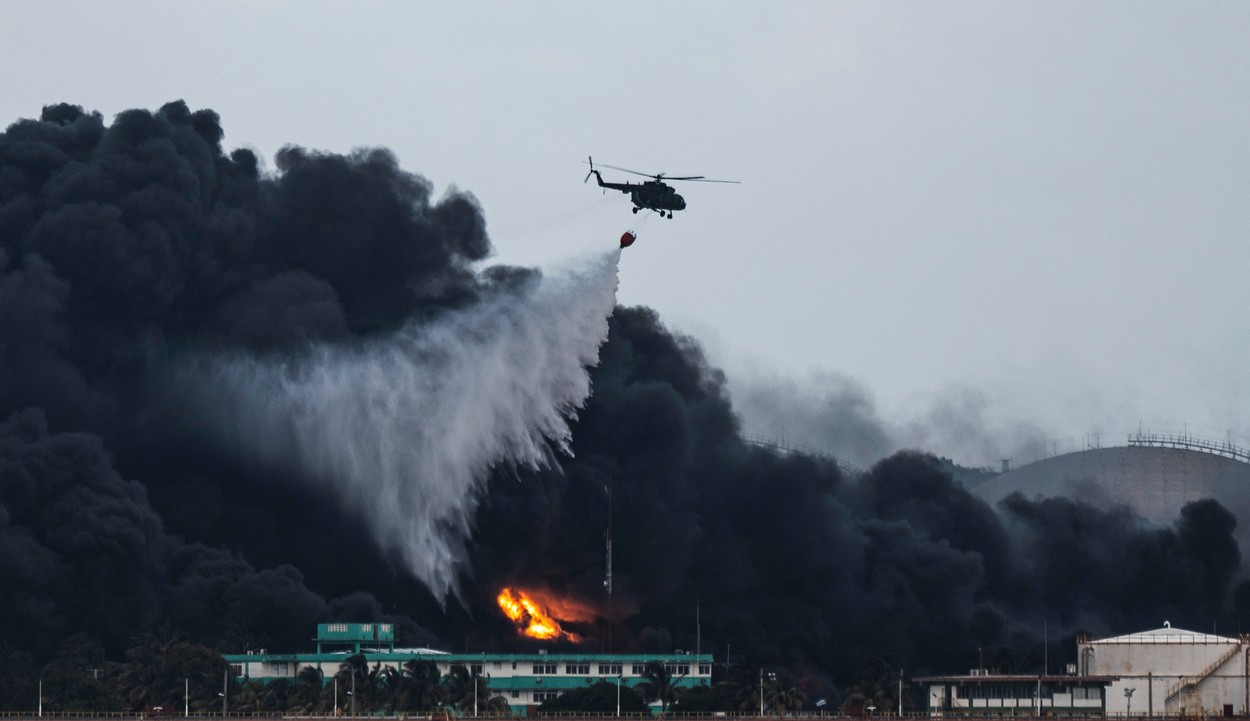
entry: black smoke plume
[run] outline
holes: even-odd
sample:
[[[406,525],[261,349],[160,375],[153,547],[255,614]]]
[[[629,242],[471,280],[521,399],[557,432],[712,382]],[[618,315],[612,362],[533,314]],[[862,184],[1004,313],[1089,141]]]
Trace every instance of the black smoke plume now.
[[[706,365],[694,341],[667,332],[653,311],[618,308],[595,375],[595,393],[576,426],[576,459],[563,463],[564,474],[543,474],[520,485],[500,478],[479,521],[478,578],[536,579],[574,594],[602,598],[602,538],[607,516],[606,484],[613,484],[617,603],[632,609],[615,636],[632,649],[702,649],[750,663],[781,664],[847,681],[866,659],[886,657],[914,672],[964,672],[984,659],[1008,670],[1039,671],[1048,641],[1052,660],[1074,655],[1074,633],[1120,633],[1157,627],[1165,620],[1204,629],[1217,619],[1227,629],[1245,608],[1231,597],[1241,555],[1231,534],[1237,521],[1215,501],[1191,502],[1171,530],[1148,529],[1125,511],[1104,511],[1067,499],[1033,501],[1014,495],[996,512],[955,482],[934,455],[904,451],[878,462],[860,478],[846,478],[830,461],[798,455],[781,456],[742,443],[724,377]]]
[[[547,470],[497,468],[476,514],[458,602],[446,605],[373,541],[367,523],[298,470],[258,465],[170,422],[169,397],[151,390],[165,358],[228,351],[278,358],[314,344],[359,345],[402,324],[431,320],[525,282],[534,270],[479,267],[491,251],[482,211],[471,195],[453,191],[436,200],[429,181],[405,171],[385,149],[336,154],[284,147],[270,173],[249,150],[224,151],[218,115],[174,101],[155,112],[132,109],[111,120],[66,104],[10,126],[0,137],[0,617],[8,652],[46,658],[70,634],[90,632],[115,656],[133,635],[160,625],[240,651],[233,639],[263,637],[271,648],[305,650],[314,622],[393,619],[403,641],[487,651],[530,647],[493,606],[503,585],[538,586],[600,609],[600,620],[579,627],[588,647],[627,650],[702,649],[722,663],[788,665],[814,684],[846,683],[867,658],[887,658],[911,671],[963,671],[977,664],[978,649],[994,649],[999,665],[1037,671],[1046,627],[1052,647],[1070,653],[1072,632],[1128,632],[1160,624],[1231,627],[1250,610],[1250,587],[1237,583],[1241,554],[1231,534],[1237,520],[1212,500],[1190,504],[1171,530],[1147,530],[1124,511],[1100,511],[1073,501],[1011,498],[995,511],[973,497],[924,452],[899,452],[852,479],[822,459],[777,454],[744,444],[724,376],[708,365],[694,340],[671,333],[648,308],[617,308],[591,379],[594,393],[573,424],[572,457]],[[616,591],[609,611],[603,587],[609,486],[612,490]]]

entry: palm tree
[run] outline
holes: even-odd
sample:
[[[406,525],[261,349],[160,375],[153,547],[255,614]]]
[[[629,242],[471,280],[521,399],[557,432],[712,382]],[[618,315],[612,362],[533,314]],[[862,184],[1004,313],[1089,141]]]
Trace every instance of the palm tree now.
[[[379,679],[381,672],[381,663],[376,664],[371,670],[364,655],[359,653],[345,658],[336,676],[341,686],[346,689],[350,701],[348,705],[353,714],[366,713],[375,705],[378,695]]]
[[[111,672],[117,665],[106,661],[103,646],[99,639],[86,633],[80,633],[69,637],[63,641],[57,658],[46,665],[42,671],[43,685],[43,702],[45,709],[54,709],[58,711],[95,711],[120,709],[112,695],[112,684],[107,681]]]
[[[480,709],[480,713],[496,717],[511,716],[511,710],[509,702],[504,696],[496,695],[490,697],[485,703],[485,705]]]
[[[435,709],[444,699],[444,690],[440,682],[440,674],[436,665],[433,661],[413,659],[405,663],[403,668],[404,686],[403,706],[405,710],[425,711]]]
[[[123,705],[129,710],[141,710],[163,702],[167,683],[161,662],[166,654],[168,648],[178,637],[160,639],[152,634],[143,634],[132,640],[132,645],[126,652],[127,661],[120,670],[117,679],[118,692]]]
[[[775,712],[798,711],[803,709],[806,705],[808,700],[805,694],[796,686],[788,673],[783,671],[769,674],[765,677],[764,694],[765,707]]]
[[[28,711],[37,704],[39,669],[32,654],[0,641],[0,711]]]
[[[296,687],[290,695],[290,703],[287,710],[303,713],[309,713],[319,710],[321,703],[322,692],[325,685],[324,680],[324,675],[321,669],[311,665],[301,668],[297,676]]]
[[[376,687],[377,699],[380,705],[386,708],[389,713],[394,713],[401,700],[403,675],[395,666],[384,666],[377,672],[375,681]]]
[[[134,639],[126,654],[128,660],[121,667],[117,675],[118,694],[123,706],[131,710],[138,710],[157,705],[180,707],[187,691],[195,701],[189,704],[195,710],[210,710],[216,704],[218,684],[226,669],[224,660],[218,652],[205,646],[182,640],[178,635],[158,636],[151,634],[142,634]]]
[[[231,712],[256,712],[260,710],[263,704],[263,696],[265,692],[265,684],[258,680],[245,680],[240,684],[239,688],[231,692],[230,707]]]
[[[279,712],[288,710],[290,699],[291,682],[284,678],[279,678],[261,684],[259,699],[259,710],[266,712]]]
[[[450,667],[448,672],[442,679],[445,703],[453,706],[460,710],[470,707],[472,703],[474,690],[468,669],[464,665],[456,664]]]
[[[645,665],[643,676],[644,681],[636,687],[647,702],[659,701],[662,714],[668,707],[677,698],[679,691],[674,678],[664,664],[657,662],[651,662]]]
[[[885,658],[873,657],[866,660],[857,671],[855,681],[847,687],[845,699],[841,710],[853,713],[860,712],[870,707],[885,711],[895,708],[896,699],[895,677],[893,675],[893,665]]]

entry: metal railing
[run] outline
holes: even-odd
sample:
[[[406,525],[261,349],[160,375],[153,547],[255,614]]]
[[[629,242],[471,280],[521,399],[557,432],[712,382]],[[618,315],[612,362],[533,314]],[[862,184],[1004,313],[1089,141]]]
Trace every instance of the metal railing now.
[[[1216,442],[1203,439],[1187,434],[1177,435],[1145,433],[1140,432],[1128,434],[1128,447],[1166,447],[1198,451],[1226,457],[1250,464],[1250,450],[1235,445],[1230,442]]]

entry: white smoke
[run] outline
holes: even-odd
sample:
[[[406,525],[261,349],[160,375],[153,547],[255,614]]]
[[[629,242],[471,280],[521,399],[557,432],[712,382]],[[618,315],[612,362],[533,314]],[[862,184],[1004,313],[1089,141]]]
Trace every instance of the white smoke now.
[[[549,442],[569,454],[570,421],[591,393],[588,368],[598,363],[598,349],[606,339],[617,287],[618,250],[554,277],[544,277],[517,290],[500,293],[469,308],[453,311],[432,323],[410,325],[388,337],[353,348],[322,344],[287,362],[255,357],[228,357],[199,363],[182,374],[180,387],[194,396],[195,411],[216,437],[245,455],[296,469],[336,493],[344,504],[365,517],[381,547],[398,552],[412,571],[441,599],[456,591],[457,566],[463,559],[474,513],[491,467],[503,463],[539,468],[548,462]]]

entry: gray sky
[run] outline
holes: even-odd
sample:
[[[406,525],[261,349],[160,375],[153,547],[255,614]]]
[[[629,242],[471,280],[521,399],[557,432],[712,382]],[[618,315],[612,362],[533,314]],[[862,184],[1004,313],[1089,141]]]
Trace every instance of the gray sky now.
[[[179,98],[221,113],[228,147],[250,146],[268,159],[286,142],[329,151],[383,144],[441,189],[454,184],[481,199],[499,262],[547,266],[612,245],[637,221],[625,196],[582,184],[585,157],[640,170],[742,180],[742,185],[687,184],[681,188],[690,208],[672,220],[649,219],[622,260],[620,302],[655,307],[672,327],[699,338],[737,386],[787,384],[810,402],[856,386],[879,421],[895,429],[940,420],[940,409],[962,404],[986,434],[1018,434],[1022,426],[1056,439],[1133,430],[1190,431],[1249,444],[1250,283],[1250,2],[745,3],[718,2],[8,3],[0,11],[0,122],[36,116],[47,103],[64,101],[112,114]],[[1012,450],[1006,437],[967,449],[940,433],[911,434],[974,464]],[[764,432],[801,437],[799,430],[760,416]]]

